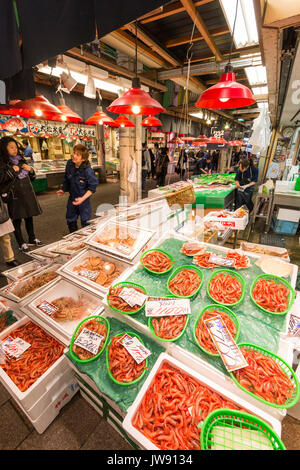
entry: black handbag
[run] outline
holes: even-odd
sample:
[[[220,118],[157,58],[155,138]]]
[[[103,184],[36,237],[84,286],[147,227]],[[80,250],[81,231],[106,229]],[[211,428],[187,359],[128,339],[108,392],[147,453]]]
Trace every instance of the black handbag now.
[[[9,219],[9,214],[7,208],[2,199],[2,197],[0,197],[0,225],[8,221]]]

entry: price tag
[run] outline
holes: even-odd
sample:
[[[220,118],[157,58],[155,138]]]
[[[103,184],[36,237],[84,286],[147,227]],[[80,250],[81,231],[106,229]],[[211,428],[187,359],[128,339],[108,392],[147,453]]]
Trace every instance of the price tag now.
[[[21,280],[17,280],[12,282],[11,282],[5,290],[5,292],[12,293],[13,293],[20,284],[23,281]]]
[[[120,299],[121,298],[131,306],[129,307],[134,307],[135,305],[142,306],[148,297],[144,294],[135,290],[135,289],[128,287],[124,287],[119,295]]]
[[[4,352],[9,358],[13,358],[16,359],[20,357],[20,356],[32,345],[20,338],[19,337],[14,339],[10,337],[8,337],[3,343],[2,341],[1,347]]]
[[[209,262],[219,265],[230,267],[234,267],[236,262],[236,260],[234,259],[229,259],[213,253],[210,255]]]
[[[95,281],[98,276],[99,276],[99,272],[92,271],[84,269],[82,269],[79,273],[79,275],[93,281]]]
[[[190,303],[190,299],[165,298],[161,297],[148,297],[146,302],[145,311],[146,317],[157,317],[179,315],[186,315],[191,313]]]
[[[205,320],[204,322],[215,345],[229,373],[230,372],[249,366],[248,365],[244,357],[227,328],[222,318],[216,315],[216,316],[210,319]]]
[[[52,316],[55,312],[59,310],[56,306],[45,300],[39,305],[36,307],[39,309],[44,313],[50,316]]]
[[[104,336],[100,335],[97,333],[93,331],[86,328],[83,328],[83,329],[74,342],[74,344],[86,350],[94,355],[98,353],[101,342],[104,338]]]
[[[151,355],[151,351],[144,346],[142,344],[138,339],[137,337],[132,337],[128,335],[124,335],[120,340],[120,343],[125,347],[128,352],[138,364],[139,364],[144,361],[147,357]]]
[[[131,250],[130,248],[124,245],[120,244],[118,246],[117,244],[117,249],[118,249],[125,254],[128,255],[130,254]]]

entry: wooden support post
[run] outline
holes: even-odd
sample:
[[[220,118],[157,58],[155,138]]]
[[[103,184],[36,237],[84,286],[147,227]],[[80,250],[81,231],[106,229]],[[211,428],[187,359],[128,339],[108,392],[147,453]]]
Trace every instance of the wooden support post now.
[[[106,172],[105,155],[105,151],[104,132],[103,125],[96,125],[96,148],[98,165],[100,166],[99,179],[99,183],[106,183]]]

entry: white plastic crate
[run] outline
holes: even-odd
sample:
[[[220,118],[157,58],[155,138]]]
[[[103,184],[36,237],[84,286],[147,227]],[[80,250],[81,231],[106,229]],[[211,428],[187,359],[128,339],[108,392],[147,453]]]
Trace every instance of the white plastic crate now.
[[[262,410],[258,408],[247,400],[238,395],[238,394],[225,389],[220,384],[215,381],[216,377],[212,370],[210,378],[199,373],[189,367],[176,359],[165,353],[162,353],[159,357],[155,365],[146,380],[132,405],[129,409],[123,423],[123,426],[128,435],[143,448],[149,450],[159,450],[154,444],[132,425],[132,420],[147,390],[150,386],[154,377],[161,366],[163,362],[167,361],[171,365],[186,373],[201,383],[220,394],[244,409],[248,412],[259,417],[267,422],[280,437],[281,433],[281,422],[272,416],[267,414]]]
[[[14,267],[8,270],[3,271],[3,275],[7,278],[8,282],[15,281],[19,279],[27,279],[27,278],[37,274],[47,267],[47,265],[52,262],[50,260],[43,262],[37,260],[33,260],[16,267]],[[35,271],[28,274],[25,274],[30,271],[33,270]]]
[[[226,218],[218,217],[219,212],[214,212],[212,211],[207,214],[204,218],[204,222],[214,222],[219,223],[225,227],[230,228],[234,230],[244,230],[246,227],[248,223],[249,219],[249,214],[247,214],[243,217],[240,218],[227,216]]]
[[[3,370],[0,366],[0,380],[2,384],[14,399],[25,409],[30,409],[40,398],[47,390],[47,389],[55,377],[64,372],[69,366],[65,355],[63,354],[50,368],[29,387],[25,392],[21,392],[17,386]],[[24,317],[0,334],[0,341],[7,337],[15,329],[31,321],[26,317]],[[63,351],[66,352],[67,348]]]

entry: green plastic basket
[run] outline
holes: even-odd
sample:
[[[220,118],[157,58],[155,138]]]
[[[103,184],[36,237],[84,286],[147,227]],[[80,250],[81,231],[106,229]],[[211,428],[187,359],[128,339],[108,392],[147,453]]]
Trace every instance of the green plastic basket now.
[[[134,384],[141,380],[142,378],[145,374],[148,367],[148,358],[145,359],[145,368],[144,370],[138,378],[130,382],[122,382],[118,381],[115,379],[110,371],[109,362],[109,348],[111,344],[112,340],[111,338],[110,340],[106,350],[106,362],[107,370],[108,374],[112,381],[119,385],[124,386],[129,386]],[[120,338],[126,334],[132,337],[137,337],[139,341],[143,344],[144,344],[140,337],[135,333],[133,332],[124,332],[115,336],[120,337]]]
[[[276,361],[276,362],[290,379],[293,385],[293,391],[292,395],[285,404],[281,405],[275,403],[271,403],[249,391],[239,383],[232,372],[229,374],[238,387],[244,391],[251,396],[263,403],[275,408],[284,409],[290,408],[294,406],[298,401],[300,397],[300,388],[298,379],[293,370],[283,359],[269,351],[258,346],[250,343],[240,343],[238,346],[240,349],[241,347],[257,351],[266,356],[271,358]]]
[[[174,265],[175,262],[173,257],[170,254],[163,250],[154,248],[156,249],[151,249],[144,252],[141,257],[140,260],[140,262],[144,269],[145,269],[152,274],[158,275],[162,275],[167,273],[173,269]],[[148,253],[150,252],[154,252],[156,251],[161,252],[169,257],[171,261],[171,267],[165,271],[161,272],[156,272],[151,270],[144,265],[142,261],[143,261],[143,257]]]
[[[107,302],[110,308],[124,315],[130,315],[138,313],[138,312],[144,308],[145,302],[144,303],[142,306],[137,309],[133,311],[127,312],[120,310],[115,307],[112,306],[109,301],[109,293],[108,291],[107,298]],[[120,282],[111,287],[112,288],[119,287],[117,286],[128,287],[133,287],[131,286],[137,287],[142,289],[145,295],[147,295],[146,289],[142,286],[138,284],[130,282]]]
[[[193,333],[194,338],[195,342],[199,348],[203,350],[208,355],[216,357],[219,356],[219,353],[212,353],[206,350],[203,346],[199,344],[196,334],[196,332],[197,326],[202,316],[205,312],[216,309],[221,311],[226,314],[232,319],[235,324],[237,330],[233,340],[237,341],[239,336],[240,330],[240,325],[238,319],[234,313],[228,308],[222,305],[218,305],[212,304],[214,305],[209,305],[203,308],[199,315],[198,316],[194,324]]]
[[[80,322],[75,331],[71,339],[71,341],[69,347],[69,352],[73,360],[79,363],[88,363],[98,358],[102,353],[104,351],[108,341],[110,330],[110,325],[108,319],[104,317],[95,315],[96,316],[91,316],[86,318],[82,321]],[[100,322],[106,324],[106,338],[102,347],[98,354],[91,358],[86,360],[82,360],[78,358],[78,356],[74,353],[72,348],[78,331],[82,325],[83,324],[87,322],[92,319],[95,319]]]
[[[243,301],[245,294],[245,281],[243,277],[241,275],[234,271],[226,269],[222,269],[214,272],[213,272],[208,281],[207,286],[207,295],[215,302],[220,305],[223,305],[231,307],[239,304]],[[239,300],[236,302],[228,304],[229,303],[223,303],[218,301],[210,294],[209,289],[210,284],[213,278],[220,273],[223,273],[228,274],[232,277],[235,277],[241,283],[242,287],[242,294]]]
[[[265,274],[262,274],[255,278],[251,286],[250,293],[251,299],[256,306],[261,310],[269,314],[276,315],[285,315],[288,313],[292,306],[294,302],[295,296],[295,292],[291,285],[284,279],[278,276]],[[289,292],[289,301],[288,306],[286,310],[282,312],[273,312],[269,310],[268,310],[261,306],[254,300],[253,295],[253,290],[258,280],[261,280],[259,279],[272,280],[277,283],[283,284],[284,286],[288,288]]]
[[[258,417],[244,412],[231,409],[222,408],[214,411],[207,416],[201,428],[201,450],[266,450],[267,447],[271,450],[287,450],[279,437],[267,423]]]
[[[187,299],[195,297],[198,293],[202,286],[204,278],[203,275],[202,271],[198,268],[194,266],[190,265],[183,265],[179,267],[174,271],[173,271],[169,278],[167,282],[167,288],[170,294],[175,297],[180,298],[187,298]],[[200,278],[200,283],[196,291],[190,295],[186,296],[181,296],[174,293],[170,290],[169,285],[170,281],[181,271],[184,269],[187,269],[195,271],[198,274]]]
[[[172,342],[176,341],[181,338],[185,331],[187,327],[189,320],[189,315],[185,315],[187,316],[187,318],[186,322],[180,333],[177,337],[169,339],[165,339],[160,337],[155,333],[152,323],[152,319],[156,317],[149,317],[148,320],[148,326],[150,331],[152,335],[160,341],[168,342]]]

